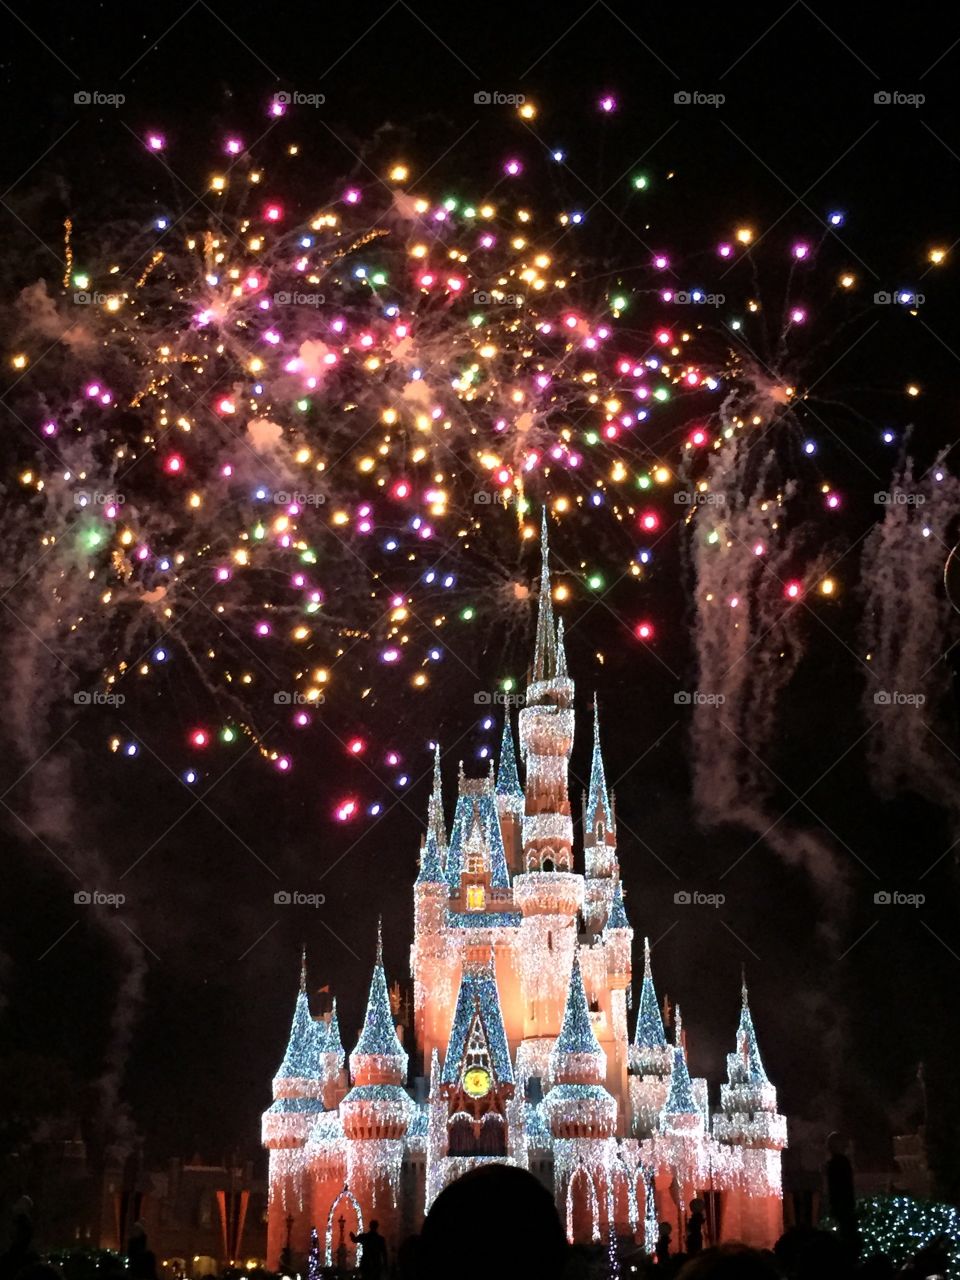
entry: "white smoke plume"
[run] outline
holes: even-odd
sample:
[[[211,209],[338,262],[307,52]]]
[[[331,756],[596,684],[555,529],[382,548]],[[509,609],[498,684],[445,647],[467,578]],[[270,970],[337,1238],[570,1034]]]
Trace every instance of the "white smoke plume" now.
[[[960,762],[949,744],[954,736],[947,704],[952,678],[946,661],[951,632],[956,632],[956,618],[943,590],[944,565],[957,535],[957,522],[960,517],[960,479],[948,471],[941,456],[927,472],[917,479],[910,460],[898,471],[884,507],[884,516],[865,541],[861,577],[863,598],[862,636],[873,678],[865,681],[862,710],[869,723],[880,722],[867,738],[872,782],[879,794],[887,798],[905,790],[914,792],[960,817]]]

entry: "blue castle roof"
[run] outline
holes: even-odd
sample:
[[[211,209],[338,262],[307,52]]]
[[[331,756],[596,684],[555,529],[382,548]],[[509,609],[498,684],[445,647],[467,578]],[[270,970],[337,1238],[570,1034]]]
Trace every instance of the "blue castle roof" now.
[[[493,1075],[499,1083],[513,1083],[514,1079],[496,980],[491,972],[466,970],[462,976],[441,1079],[444,1084],[457,1084],[475,1017],[479,1017],[488,1050]]]
[[[592,1026],[579,960],[579,955],[575,953],[571,974],[563,1022],[555,1048],[555,1053],[590,1054],[599,1054],[601,1050]]]
[[[378,928],[377,954],[370,987],[363,1028],[353,1054],[384,1056],[406,1056],[397,1034],[391,1010],[382,956],[382,937]]]

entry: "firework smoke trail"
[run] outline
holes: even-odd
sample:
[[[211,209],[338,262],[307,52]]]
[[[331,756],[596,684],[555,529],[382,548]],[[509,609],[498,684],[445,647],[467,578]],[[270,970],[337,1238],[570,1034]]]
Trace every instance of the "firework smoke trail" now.
[[[690,547],[696,616],[693,628],[700,700],[694,706],[691,732],[694,799],[701,823],[742,825],[790,865],[802,868],[833,911],[824,916],[823,928],[833,930],[832,917],[846,891],[837,857],[818,833],[789,826],[768,808],[768,798],[776,783],[772,769],[782,696],[806,649],[801,585],[796,603],[784,595],[808,532],[802,524],[791,524],[789,505],[796,496],[796,483],[778,481],[779,466],[772,444],[758,461],[756,442],[735,433],[710,458],[701,502],[692,510]],[[815,581],[826,564],[824,552],[804,558],[806,582]]]
[[[881,520],[866,539],[862,558],[861,585],[864,601],[861,638],[870,657],[871,678],[864,683],[863,711],[868,723],[880,722],[867,739],[872,783],[879,794],[887,798],[908,789],[945,808],[957,826],[960,815],[960,768],[956,757],[943,741],[952,737],[947,703],[952,677],[945,659],[956,620],[942,589],[944,563],[956,537],[956,526],[960,511],[960,478],[947,471],[943,454],[922,477],[916,478],[909,458],[895,476]]]

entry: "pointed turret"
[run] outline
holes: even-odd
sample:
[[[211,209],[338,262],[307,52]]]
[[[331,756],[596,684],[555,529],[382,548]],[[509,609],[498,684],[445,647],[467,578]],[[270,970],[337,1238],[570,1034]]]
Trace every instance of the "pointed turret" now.
[[[470,965],[462,974],[453,1021],[451,1026],[441,1080],[444,1085],[455,1087],[463,1086],[463,1077],[471,1070],[486,1070],[495,1086],[513,1085],[514,1078],[496,979],[490,965]]]
[[[625,910],[622,893],[621,883],[618,878],[615,882],[610,912],[605,927],[605,931],[614,930],[627,930],[631,928]]]
[[[509,706],[505,710],[496,780],[496,794],[499,800],[509,800],[516,803],[517,811],[522,811],[523,790],[520,784]]]
[[[684,1049],[679,1044],[674,1047],[673,1056],[673,1070],[671,1075],[669,1092],[664,1107],[665,1116],[690,1115],[701,1115],[700,1110],[695,1100]]]
[[[447,843],[447,838],[443,808],[442,789],[442,780],[440,766],[440,748],[438,742],[435,747],[433,785],[428,804],[428,833],[432,833],[442,860],[445,855]]]
[[[274,1097],[318,1097],[322,1066],[320,1055],[324,1050],[326,1035],[326,1025],[314,1020],[310,1012],[306,978],[305,950],[302,954],[299,988],[285,1055],[274,1079]]]
[[[580,965],[579,953],[575,951],[562,1026],[550,1058],[551,1073],[555,1083],[546,1098],[546,1109],[555,1139],[593,1140],[611,1137],[616,1130],[617,1100],[605,1089],[606,1056],[594,1032]]]
[[[351,1069],[355,1077],[358,1072],[353,1060],[364,1057],[388,1058],[402,1060],[404,1076],[406,1072],[407,1055],[397,1035],[390,1004],[382,953],[382,927],[378,922],[377,949],[362,1031],[351,1056]]]
[[[653,1049],[662,1051],[667,1044],[662,1017],[653,981],[649,938],[644,938],[644,972],[634,1042],[634,1048],[641,1052]]]
[[[575,1054],[601,1054],[602,1050],[594,1032],[582,976],[579,954],[575,952],[563,1022],[554,1052],[558,1054],[564,1053]]]
[[[550,586],[548,534],[546,505],[542,511],[541,552],[542,557],[536,637],[532,681],[539,682],[552,680],[557,673],[557,647]]]
[[[769,1083],[760,1055],[755,1031],[749,1006],[745,974],[742,979],[741,992],[741,1012],[737,1035],[737,1054],[742,1060],[747,1080],[751,1084],[757,1085]]]
[[[600,740],[598,700],[594,694],[593,711],[593,749],[588,794],[587,792],[585,817],[587,828],[591,831],[596,831],[599,824],[603,824],[606,830],[611,830],[613,825],[613,814],[605,777],[605,773]]]
[[[336,1056],[339,1062],[343,1062],[345,1052],[341,1036],[339,1024],[336,998],[333,998],[331,1018],[327,1028],[326,1047],[325,1052]]]
[[[565,649],[564,628],[564,623],[562,617],[558,620],[556,643],[557,663],[556,674],[557,678],[568,679],[568,674],[567,661]]]

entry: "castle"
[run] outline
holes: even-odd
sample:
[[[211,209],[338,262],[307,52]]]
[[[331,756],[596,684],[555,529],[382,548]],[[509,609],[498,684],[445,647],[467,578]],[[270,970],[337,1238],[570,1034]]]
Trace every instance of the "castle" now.
[[[672,1014],[672,1041],[668,1041],[645,943],[636,1021],[630,1037],[633,935],[620,884],[614,799],[607,787],[594,705],[592,766],[582,814],[583,871],[575,870],[568,769],[574,734],[574,684],[568,675],[562,625],[553,621],[545,522],[534,660],[518,723],[525,782],[521,786],[508,708],[496,777],[460,779],[452,828],[446,833],[438,752],[414,895],[413,1034],[427,1075],[408,1088],[408,1054],[395,1024],[379,940],[362,1032],[346,1063],[336,1012],[313,1019],[302,974],[286,1055],[273,1081],[273,1103],[263,1115],[262,1139],[269,1152],[268,1266],[277,1268],[288,1240],[293,1257],[305,1258],[315,1229],[322,1263],[355,1261],[350,1236],[376,1219],[392,1246],[414,1231],[442,1187],[481,1161],[504,1161],[528,1168],[552,1190],[570,1239],[587,1242],[627,1235],[652,1248],[660,1221],[670,1221],[679,1248],[692,1199],[704,1200],[709,1236],[771,1247],[782,1230],[781,1151],[786,1144],[786,1125],[760,1055],[744,983],[736,1037],[716,1110],[711,1109],[706,1079],[690,1079],[679,1007]]]

